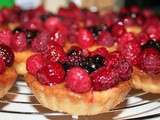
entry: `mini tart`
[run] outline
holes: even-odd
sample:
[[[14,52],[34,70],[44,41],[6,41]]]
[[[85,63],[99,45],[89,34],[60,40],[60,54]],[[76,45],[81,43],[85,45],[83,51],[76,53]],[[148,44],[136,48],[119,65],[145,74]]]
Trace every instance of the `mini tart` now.
[[[31,56],[31,55],[35,53],[30,50],[26,50],[24,51],[18,52],[14,52],[15,56],[15,64],[14,65],[16,70],[19,75],[25,75],[27,73],[26,66],[26,62],[27,58]]]
[[[134,67],[133,71],[132,82],[132,86],[137,89],[141,89],[147,92],[156,93],[156,94],[160,94],[160,75],[151,76],[139,69],[135,67]]]
[[[38,80],[33,76],[31,74],[27,74],[26,76],[26,80],[33,93],[38,100],[43,106],[52,110],[55,111],[65,112],[70,114],[73,115],[93,115],[106,112],[112,109],[117,105],[123,101],[125,101],[124,100],[131,88],[130,83],[129,81],[125,81],[120,83],[114,87],[107,90],[101,91],[94,91],[82,94],[75,93],[66,88],[64,83],[55,85],[53,86],[47,86],[40,84]]]
[[[1,99],[4,95],[8,94],[7,93],[13,85],[17,77],[17,74],[15,69],[13,68],[15,67],[10,67],[8,68],[7,68],[3,74],[0,74],[0,97]]]

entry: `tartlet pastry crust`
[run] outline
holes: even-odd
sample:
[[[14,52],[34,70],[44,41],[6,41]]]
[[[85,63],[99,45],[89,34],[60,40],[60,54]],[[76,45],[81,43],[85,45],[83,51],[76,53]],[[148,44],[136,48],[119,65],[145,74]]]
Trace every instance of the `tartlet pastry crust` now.
[[[160,75],[158,75],[152,76],[135,67],[134,68],[132,78],[132,86],[137,89],[141,89],[147,92],[155,93],[160,94]]]
[[[15,56],[15,64],[14,65],[16,70],[19,75],[25,75],[27,73],[26,66],[26,62],[27,58],[31,56],[31,55],[35,53],[30,50],[26,50],[24,51],[18,52],[14,52]]]
[[[4,95],[8,94],[7,93],[13,85],[16,80],[17,76],[16,69],[15,71],[14,67],[9,67],[11,68],[7,68],[5,72],[2,74],[0,74],[0,97],[1,99]]]
[[[50,109],[54,111],[64,112],[68,113],[72,115],[93,115],[106,112],[112,109],[117,105],[123,101],[125,101],[124,100],[131,88],[130,83],[129,81],[125,81],[120,83],[114,87],[110,89],[102,91],[91,91],[87,93],[81,94],[76,93],[72,92],[69,88],[66,87],[64,83],[63,84],[59,84],[52,86],[47,86],[40,84],[36,78],[30,74],[28,74],[24,77],[26,77],[25,81],[26,80],[33,93],[40,103],[45,107]]]

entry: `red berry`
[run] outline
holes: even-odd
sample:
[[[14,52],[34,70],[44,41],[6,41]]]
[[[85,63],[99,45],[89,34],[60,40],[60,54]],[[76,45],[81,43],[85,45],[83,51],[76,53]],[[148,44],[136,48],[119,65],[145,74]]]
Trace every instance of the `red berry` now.
[[[147,43],[150,38],[149,38],[148,34],[147,34],[144,32],[143,32],[139,34],[138,33],[137,40],[140,44],[141,45],[145,45],[143,44]]]
[[[53,34],[52,34],[50,39],[56,42],[61,46],[64,46],[65,41],[67,38],[67,36],[61,31],[57,31]]]
[[[60,45],[53,41],[49,41],[47,47],[47,48],[43,53],[46,59],[51,61],[54,62],[59,61],[59,62],[64,60],[65,58],[65,53],[63,49]]]
[[[45,21],[44,25],[46,29],[50,32],[54,32],[58,30],[61,26],[62,24],[59,18],[57,17],[50,17]]]
[[[10,46],[12,37],[12,32],[11,31],[6,29],[7,30],[4,30],[0,31],[0,44],[4,44],[8,46]]]
[[[111,34],[111,33],[104,31],[105,32],[101,32],[98,37],[98,41],[97,39],[98,44],[102,45],[106,45],[106,46],[110,47],[115,43],[115,39]]]
[[[74,92],[79,93],[83,93],[88,92],[91,88],[91,81],[89,76],[87,72],[83,69],[79,67],[74,67],[67,71],[66,78],[66,83],[69,88]]]
[[[83,48],[87,48],[94,44],[94,38],[92,34],[92,33],[85,29],[80,29],[78,35],[78,40],[77,41],[79,45]]]
[[[119,49],[122,55],[126,57],[126,59],[130,61],[131,63],[136,64],[137,64],[137,58],[138,58],[141,51],[140,46],[140,44],[134,39],[132,40],[131,38],[132,41],[125,42],[128,40],[125,41],[125,40],[121,42],[121,40],[119,44]]]
[[[62,67],[59,63],[54,63],[54,62],[52,63],[50,62],[48,63],[40,69],[37,73],[37,77],[40,83],[44,85],[48,85],[51,86],[56,84],[61,83],[64,81],[64,77],[65,73]]]
[[[12,39],[12,40],[11,44],[13,49],[16,51],[22,51],[26,49],[27,47],[27,42],[25,33],[21,32],[19,33],[15,33]]]
[[[33,51],[40,52],[42,52],[47,49],[47,44],[49,40],[49,36],[50,37],[48,33],[44,31],[40,33],[33,39],[31,46]]]
[[[111,53],[111,54],[108,59],[109,59],[108,62],[108,68],[113,68],[117,70],[115,71],[119,73],[119,76],[122,81],[127,80],[129,80],[131,78],[131,74],[133,70],[131,65],[121,54],[117,52],[115,52]]]
[[[135,37],[133,33],[130,33],[126,32],[126,33],[119,37],[118,42],[121,44],[125,44],[130,41],[134,41],[135,39]]]
[[[156,74],[160,73],[160,52],[153,48],[147,48],[149,49],[145,49],[142,53],[140,59],[140,65],[141,69],[150,74]]]
[[[118,84],[119,80],[119,74],[113,69],[107,69],[106,67],[102,67],[104,68],[101,68],[95,71],[90,74],[92,81],[92,86],[94,90],[99,91],[106,90],[113,87],[117,84]]]
[[[123,35],[126,31],[125,27],[124,26],[123,22],[118,22],[117,24],[113,25],[112,29],[112,33],[113,35],[118,37],[119,36]]]
[[[6,67],[5,63],[1,57],[0,60],[0,74],[3,74],[5,71]]]
[[[7,67],[8,66],[9,67],[13,65],[14,61],[14,54],[12,50],[10,50],[12,49],[7,46],[3,44],[0,44],[0,58],[1,56],[4,61]]]
[[[26,68],[30,74],[36,75],[37,71],[39,71],[44,65],[44,60],[41,54],[37,54],[33,55],[27,59],[26,66]]]

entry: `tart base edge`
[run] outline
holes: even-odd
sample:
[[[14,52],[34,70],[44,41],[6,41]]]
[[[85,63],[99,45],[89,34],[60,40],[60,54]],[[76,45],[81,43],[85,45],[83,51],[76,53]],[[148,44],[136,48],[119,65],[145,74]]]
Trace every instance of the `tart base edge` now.
[[[40,103],[45,107],[50,109],[54,111],[64,112],[68,113],[72,115],[93,115],[106,112],[114,108],[115,106],[124,101],[125,98],[131,89],[130,82],[131,81],[125,81],[118,84],[117,86],[107,90],[98,92],[99,91],[90,92],[83,94],[78,94],[70,91],[68,88],[64,87],[64,84],[58,85],[53,86],[55,87],[44,86],[46,85],[41,85],[36,79],[36,78],[29,74],[28,73],[25,77],[27,82],[33,93]]]

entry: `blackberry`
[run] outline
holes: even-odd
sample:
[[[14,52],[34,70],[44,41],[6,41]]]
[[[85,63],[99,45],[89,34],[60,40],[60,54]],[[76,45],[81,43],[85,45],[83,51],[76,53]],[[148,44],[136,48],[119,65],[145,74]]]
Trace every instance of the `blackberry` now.
[[[82,68],[86,69],[89,73],[90,73],[96,70],[104,65],[104,57],[103,57],[99,55],[94,55],[96,56],[86,57],[85,60],[82,61],[82,66],[81,64]]]
[[[49,17],[53,16],[53,13],[49,12],[47,13],[45,13],[40,16],[40,18],[43,22],[44,21]]]
[[[160,50],[160,42],[158,41],[153,40],[149,40],[147,43],[141,46],[142,49],[150,48],[154,48],[158,50],[159,52]]]
[[[24,31],[26,32],[26,39],[28,44],[31,44],[33,38],[35,38],[38,32],[39,31],[33,30],[28,30]]]
[[[67,54],[70,56],[81,56],[82,54],[82,49],[78,47],[75,46],[70,49],[69,50]]]
[[[18,33],[23,32],[23,29],[19,27],[17,27],[11,32],[15,33]]]
[[[14,54],[12,50],[10,50],[12,49],[7,46],[3,44],[0,44],[0,56],[4,61],[7,67],[8,66],[9,67],[13,65],[14,61]]]
[[[67,60],[63,63],[63,66],[64,70],[67,70],[72,67],[81,67],[82,66],[82,62],[84,58],[85,57],[79,56],[68,56]]]
[[[106,31],[111,31],[110,27],[109,27],[105,25],[94,25],[96,26],[92,26],[88,27],[88,30],[93,33],[93,36],[96,37],[101,33],[99,32]]]

